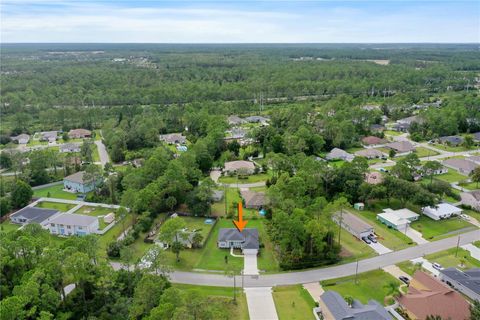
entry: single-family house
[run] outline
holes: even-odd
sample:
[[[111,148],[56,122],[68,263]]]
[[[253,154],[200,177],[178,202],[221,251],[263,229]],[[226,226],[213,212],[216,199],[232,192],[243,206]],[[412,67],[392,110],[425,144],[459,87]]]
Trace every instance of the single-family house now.
[[[49,219],[59,214],[59,210],[41,208],[35,207],[25,207],[10,215],[10,220],[14,223],[23,225],[31,223],[37,223],[43,225],[48,222]]]
[[[409,117],[397,120],[396,122],[392,127],[392,129],[401,132],[408,132],[408,130],[412,124],[413,123],[418,123],[420,124],[424,122],[424,119],[418,116],[413,116]]]
[[[368,159],[383,158],[387,157],[386,156],[384,153],[377,149],[374,149],[371,148],[367,149],[363,149],[355,152],[355,156],[364,157]]]
[[[268,124],[268,121],[270,121],[270,119],[266,117],[260,116],[248,116],[250,117],[246,117],[244,120],[249,123],[255,123]]]
[[[63,179],[64,185],[64,189],[71,192],[80,193],[87,193],[95,189],[94,188],[102,183],[101,177],[97,177],[94,180],[93,177],[88,177],[85,171],[81,171],[68,176]]]
[[[257,228],[244,228],[241,233],[237,228],[220,228],[218,236],[217,244],[219,248],[224,248],[228,249],[233,248],[237,248],[242,249],[242,252],[247,253],[254,254],[258,253],[259,247],[259,234]]]
[[[476,168],[480,165],[472,161],[466,159],[456,158],[451,158],[443,161],[442,164],[447,167],[457,170],[458,172],[463,174],[468,175]]]
[[[398,142],[393,142],[386,145],[385,146],[386,148],[394,150],[396,152],[396,156],[402,156],[410,153],[414,151],[416,149],[415,148],[411,142],[407,141],[396,141]]]
[[[168,134],[164,134],[159,136],[160,141],[166,142],[168,144],[185,144],[187,140],[185,136],[184,137],[182,133],[172,133]]]
[[[246,130],[242,128],[235,127],[230,130],[225,131],[226,135],[224,139],[225,140],[237,140],[245,138],[247,134],[247,130]]]
[[[328,160],[342,160],[350,162],[353,161],[353,160],[355,156],[343,150],[338,148],[334,148],[327,154],[325,158]]]
[[[469,206],[474,209],[478,211],[480,211],[480,190],[476,190],[474,191],[466,192],[462,192],[460,195],[462,204]]]
[[[384,144],[388,142],[384,139],[374,136],[369,136],[362,138],[362,141],[363,145],[370,146],[376,146]]]
[[[451,267],[439,271],[439,278],[448,285],[453,288],[457,290],[463,294],[469,297],[470,299],[480,301],[480,268],[473,268],[469,270],[463,271]]]
[[[264,207],[266,203],[266,196],[264,192],[257,192],[246,189],[247,190],[241,190],[240,192],[243,199],[245,208],[252,209],[260,209]]]
[[[47,141],[50,143],[57,141],[58,135],[57,131],[47,131],[45,132],[40,132],[40,140],[43,141]]]
[[[349,212],[342,212],[344,213],[338,212],[332,216],[333,221],[338,224],[349,232],[353,235],[359,239],[374,234],[374,228],[369,224],[365,222],[360,218],[353,214]]]
[[[179,231],[178,231],[176,235],[172,238],[172,242],[178,241],[180,243],[185,247],[191,249],[193,246],[194,240],[193,242],[194,236],[199,232],[195,230],[190,230],[184,229]],[[164,242],[158,238],[155,241],[156,244],[165,249],[169,249],[169,243],[165,242]]]
[[[74,139],[78,139],[91,138],[92,134],[93,133],[89,130],[80,128],[78,129],[73,129],[68,132],[68,134],[69,138]]]
[[[372,172],[367,172],[365,175],[365,179],[363,180],[369,184],[378,184],[382,183],[384,179],[382,174],[380,172],[374,171]]]
[[[405,208],[397,210],[393,210],[389,208],[383,210],[383,213],[377,214],[377,220],[378,220],[389,227],[401,231],[405,231],[411,222],[418,220],[419,216],[420,215],[410,210]]]
[[[99,228],[99,224],[98,217],[91,216],[79,214],[74,214],[64,213],[50,220],[48,226],[50,233],[56,235],[62,235],[66,236],[75,235],[82,236],[80,235],[96,234]]]
[[[28,143],[30,139],[30,135],[26,134],[22,134],[15,136],[11,137],[11,140],[23,145],[28,144]]]
[[[445,144],[452,146],[457,146],[463,143],[464,139],[463,137],[459,136],[443,136],[445,137],[441,137],[438,139],[440,143]]]
[[[473,140],[476,142],[480,142],[480,132],[477,132],[472,135],[473,136]]]
[[[321,315],[320,319],[329,320],[389,320],[393,318],[390,315],[380,303],[374,300],[369,300],[367,304],[363,304],[355,298],[350,306],[338,292],[329,290],[322,293],[319,300],[319,307]]]
[[[232,126],[240,125],[246,123],[246,121],[245,120],[241,118],[236,115],[232,115],[227,118],[227,120],[228,124]]]
[[[453,216],[457,216],[461,214],[463,210],[457,207],[447,203],[441,203],[436,206],[437,207],[433,207],[431,206],[422,208],[422,213],[434,220],[447,219]]]
[[[69,153],[80,152],[81,148],[79,144],[73,143],[65,143],[67,144],[62,144],[59,149],[59,152],[64,153]]]
[[[461,320],[470,318],[469,304],[459,293],[422,271],[417,271],[410,282],[407,293],[400,296],[397,300],[399,304],[402,308],[412,320],[424,320],[430,316],[437,316],[443,319],[457,319]]]
[[[255,166],[253,162],[249,161],[241,160],[237,160],[239,161],[235,161],[225,162],[224,167],[224,172],[228,174],[232,174],[241,172],[244,173],[249,174],[253,174],[255,169]]]
[[[385,130],[385,126],[380,124],[371,124],[369,128],[371,132],[381,132]]]
[[[214,190],[212,191],[212,195],[211,197],[212,201],[217,202],[221,201],[223,199],[224,195],[224,191],[220,190]]]

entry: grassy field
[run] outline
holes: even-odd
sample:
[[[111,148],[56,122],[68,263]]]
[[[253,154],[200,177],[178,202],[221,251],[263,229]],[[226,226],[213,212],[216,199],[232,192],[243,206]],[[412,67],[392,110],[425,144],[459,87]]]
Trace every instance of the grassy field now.
[[[428,255],[425,258],[431,262],[436,262],[441,264],[443,268],[452,267],[456,267],[460,268],[461,262],[464,261],[463,269],[480,268],[480,262],[472,257],[468,251],[461,248],[458,249],[457,257],[455,256],[456,248],[452,248],[447,250]]]
[[[311,310],[316,306],[315,302],[307,291],[300,285],[294,285],[292,286],[278,286],[273,289],[273,296],[279,320],[298,320],[315,319]]]
[[[258,174],[250,175],[242,179],[240,178],[237,179],[237,176],[222,176],[219,178],[219,182],[222,183],[234,184],[238,183],[239,185],[249,183],[253,183],[258,182],[265,181],[271,177],[271,175],[267,173],[260,173],[262,174]]]
[[[224,197],[226,196],[226,200],[228,205],[226,210],[230,210],[232,203],[240,203],[242,200],[238,188],[226,188],[226,193]],[[212,204],[211,209],[211,214],[214,216],[221,217],[225,216],[225,197],[222,201],[218,202]],[[253,217],[258,218],[259,214],[257,210],[244,208],[243,211],[244,217],[247,219],[252,219]]]
[[[92,146],[92,157],[94,162],[100,162],[100,158],[97,145],[94,143],[90,146]]]
[[[406,261],[402,262],[397,264],[397,265],[401,270],[405,272],[411,276],[415,273],[416,269],[417,270],[423,269],[419,266],[416,266],[413,262],[409,261]]]
[[[20,225],[12,223],[8,218],[7,220],[0,224],[0,231],[7,232],[5,233],[11,232],[17,230],[20,226]]]
[[[388,290],[386,286],[389,282],[394,282],[399,284],[400,286],[401,282],[381,269],[359,274],[357,283],[355,283],[355,276],[351,276],[347,277],[329,280],[321,281],[321,284],[325,290],[334,290],[344,297],[346,296],[350,296],[357,299],[363,303],[367,303],[371,299],[377,300],[380,304],[385,304],[385,298],[388,294]]]
[[[437,221],[423,215],[420,215],[419,219],[411,223],[411,227],[418,231],[422,233],[422,234],[425,239],[430,240],[440,236],[442,236],[450,232],[467,228],[473,227],[473,225],[468,222],[456,217],[451,218]]]
[[[60,185],[56,185],[44,188],[34,190],[34,194],[33,196],[37,198],[44,197],[49,197],[61,199],[74,200],[77,198],[76,194],[64,191],[63,190],[63,184],[58,184]]]
[[[448,169],[448,173],[443,174],[434,176],[434,179],[436,179],[451,183],[454,182],[458,182],[467,179],[467,177],[466,176],[459,173],[455,170],[451,169]]]
[[[439,153],[433,150],[427,148],[421,147],[417,147],[415,152],[419,158],[427,157],[432,156],[438,155]]]
[[[173,283],[172,286],[183,290],[192,290],[198,292],[201,296],[210,298],[211,300],[208,302],[215,303],[220,303],[223,307],[228,308],[229,319],[249,320],[248,309],[245,295],[240,288],[237,288],[236,293],[237,302],[235,305],[232,300],[233,298],[233,288],[224,287],[204,286],[196,286],[192,285],[180,284]]]
[[[464,208],[464,213],[478,220],[479,222],[480,220],[480,212],[472,210],[465,210]]]
[[[458,152],[466,151],[471,150],[465,147],[460,145],[455,147],[442,144],[434,143],[436,144],[432,144],[432,146],[438,149],[450,152]]]
[[[65,212],[75,207],[75,205],[74,204],[60,203],[44,201],[37,203],[36,207],[50,209],[54,209],[63,212]]]
[[[458,185],[469,190],[476,190],[480,188],[480,184],[475,182],[472,182],[468,183],[461,183]]]
[[[395,136],[399,136],[404,133],[396,131],[390,130],[385,130],[384,133],[386,135]]]
[[[369,211],[368,209],[363,211],[356,211],[353,213],[360,217],[368,223],[374,226],[375,233],[382,244],[391,249],[395,251],[398,250],[403,249],[409,246],[413,246],[414,244],[411,239],[403,234],[403,233],[393,229],[389,228],[378,220],[376,218],[378,212]]]
[[[341,235],[341,241],[340,241],[342,248],[342,262],[347,262],[352,261],[356,259],[364,259],[370,257],[372,257],[376,255],[375,251],[365,243],[355,237],[346,230],[342,228]],[[338,230],[335,230],[336,236],[335,240],[337,241],[338,237]]]

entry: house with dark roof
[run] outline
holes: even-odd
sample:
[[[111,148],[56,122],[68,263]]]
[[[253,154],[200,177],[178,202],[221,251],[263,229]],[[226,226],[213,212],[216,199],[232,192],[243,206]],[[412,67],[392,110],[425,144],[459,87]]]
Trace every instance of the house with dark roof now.
[[[413,116],[409,117],[397,120],[395,124],[393,124],[392,129],[396,131],[403,132],[408,132],[408,130],[412,124],[413,123],[418,123],[420,124],[424,122],[424,119],[419,117],[420,116]]]
[[[443,161],[442,164],[447,167],[454,169],[463,174],[468,175],[477,167],[480,166],[474,162],[467,159],[455,158],[451,158]]]
[[[95,189],[94,188],[102,183],[102,179],[98,176],[95,180],[93,177],[89,177],[84,170],[79,172],[75,173],[64,178],[63,181],[64,185],[64,189],[71,192],[80,193],[87,193]]]
[[[384,147],[394,150],[396,152],[396,156],[402,156],[410,153],[414,151],[416,149],[415,148],[411,142],[407,141],[396,141],[398,142],[393,142],[388,144]]]
[[[367,146],[383,145],[384,144],[388,141],[385,140],[375,136],[368,136],[363,138],[362,139],[362,143]]]
[[[407,293],[400,296],[397,300],[402,309],[406,312],[410,319],[419,319],[423,320],[430,316],[438,316],[442,319],[457,319],[461,320],[470,318],[469,304],[460,294],[450,287],[435,279],[426,273],[418,270],[414,275],[410,282]]]
[[[217,244],[219,248],[237,248],[241,249],[245,254],[245,250],[248,250],[249,253],[258,253],[259,247],[259,238],[258,229],[254,228],[244,228],[241,233],[237,228],[221,228],[218,235]]]
[[[447,268],[439,271],[439,278],[448,285],[453,288],[457,290],[471,299],[480,301],[480,268],[473,268],[469,270],[463,271],[459,270],[456,268]]]
[[[62,144],[59,149],[59,152],[62,153],[71,153],[80,152],[80,145],[75,143],[65,143],[67,144]]]
[[[349,212],[336,212],[332,217],[333,221],[338,224],[353,235],[359,239],[369,236],[374,234],[374,228],[369,224],[365,222],[360,218],[353,214]]]
[[[452,146],[457,146],[463,143],[464,139],[463,137],[459,136],[443,136],[445,137],[441,137],[438,139],[440,143],[445,144]]]
[[[43,225],[50,219],[59,213],[59,210],[41,208],[35,207],[26,207],[10,215],[10,220],[14,223],[23,225],[31,223],[37,223]]]
[[[477,142],[480,142],[480,132],[477,132],[473,134],[473,140]]]
[[[40,132],[40,140],[43,141],[47,141],[50,143],[54,142],[56,141],[58,136],[58,132],[56,131],[47,131],[45,132]]]
[[[240,192],[243,199],[245,208],[252,209],[260,209],[264,207],[266,203],[266,196],[264,192],[259,192],[251,191],[247,189],[248,190],[241,190]]]
[[[328,160],[342,160],[350,162],[353,161],[353,160],[355,156],[339,148],[333,148],[326,156],[325,158]]]
[[[375,132],[381,132],[385,130],[385,126],[380,124],[374,124],[370,125],[370,131]]]
[[[462,192],[460,195],[461,199],[461,203],[464,205],[470,206],[472,208],[478,211],[480,211],[480,190],[476,190],[474,191],[466,192]]]
[[[185,136],[182,135],[182,133],[171,133],[169,134],[164,134],[159,136],[160,141],[166,142],[168,144],[185,144],[187,140]]]
[[[350,306],[341,295],[335,291],[325,291],[320,297],[319,304],[321,315],[321,319],[330,320],[389,320],[393,318],[390,315],[380,303],[374,300],[370,300],[367,304],[363,304],[355,298]]]

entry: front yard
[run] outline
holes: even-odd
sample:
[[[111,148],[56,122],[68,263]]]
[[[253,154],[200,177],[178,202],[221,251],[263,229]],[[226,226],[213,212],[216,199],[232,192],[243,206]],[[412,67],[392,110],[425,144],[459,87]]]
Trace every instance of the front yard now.
[[[443,268],[453,267],[460,268],[465,270],[473,268],[480,268],[480,262],[472,257],[468,251],[461,248],[458,249],[457,257],[455,256],[456,248],[452,248],[447,250],[428,255],[425,258],[431,262],[436,262],[441,264]],[[463,261],[464,265],[462,267],[461,265]]]
[[[349,296],[354,298],[365,304],[372,298],[382,304],[385,304],[385,299],[388,295],[388,289],[386,285],[390,282],[395,282],[400,286],[401,282],[381,269],[358,274],[358,282],[355,284],[355,275],[351,276],[329,280],[321,281],[324,291],[331,290],[336,291],[343,297]]]
[[[292,286],[278,286],[273,288],[273,296],[277,313],[280,320],[297,320],[316,319],[313,315],[312,309],[316,306],[315,302],[310,295],[307,290],[300,285],[294,285]]]
[[[434,176],[434,179],[436,179],[451,183],[456,182],[462,181],[468,178],[466,176],[459,173],[455,170],[451,169],[448,169],[448,173],[443,174]]]
[[[249,183],[254,183],[268,180],[271,176],[270,174],[266,173],[258,173],[260,174],[255,174],[246,176],[243,178],[235,176],[222,176],[219,178],[219,182],[222,183],[232,184],[236,184],[238,183],[239,185]]]
[[[346,230],[342,228],[341,231],[341,237],[340,241],[342,249],[341,254],[342,259],[342,263],[353,261],[356,259],[364,259],[375,256],[376,252],[369,246],[364,242],[360,240],[354,236]],[[338,239],[338,228],[335,232],[335,241],[339,240]]]
[[[41,208],[52,209],[57,210],[62,212],[66,212],[71,209],[75,207],[75,205],[74,204],[60,203],[54,202],[42,201],[37,204],[36,207]]]
[[[472,224],[458,217],[453,217],[449,219],[439,220],[434,220],[426,216],[421,214],[418,220],[411,223],[411,227],[418,231],[422,233],[423,237],[428,240],[439,240],[437,238],[450,235],[453,236],[459,233],[463,229],[468,229],[475,228]]]
[[[438,155],[439,153],[433,150],[427,148],[421,147],[417,147],[415,151],[415,152],[419,158],[421,158],[433,156]]]

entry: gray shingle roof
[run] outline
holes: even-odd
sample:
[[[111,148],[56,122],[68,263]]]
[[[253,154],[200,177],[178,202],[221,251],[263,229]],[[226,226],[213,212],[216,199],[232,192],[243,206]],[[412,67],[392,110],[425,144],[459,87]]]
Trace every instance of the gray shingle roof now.
[[[480,294],[480,268],[474,268],[463,272],[455,268],[447,268],[439,271],[441,273],[463,285],[463,286],[468,288],[475,293]]]
[[[70,214],[66,213],[59,216],[58,216],[51,220],[51,223],[70,225],[83,226],[87,226],[98,220],[98,217],[89,216],[80,214]]]
[[[220,228],[218,236],[218,241],[244,241],[243,249],[259,249],[259,239],[258,230],[255,228],[244,228],[242,232],[240,232],[235,228]]]
[[[365,306],[357,300],[353,301],[351,308],[346,302],[336,291],[327,291],[320,296],[322,300],[336,320],[341,320],[345,319],[354,320],[387,320],[392,319],[386,310],[375,300],[370,300]]]
[[[64,178],[64,180],[68,180],[69,181],[78,183],[83,184],[87,182],[84,179],[85,171],[80,171],[76,173],[75,173]]]
[[[11,218],[22,217],[33,222],[37,223],[41,223],[51,217],[57,213],[58,213],[58,210],[48,209],[33,207],[26,207],[11,215]]]

